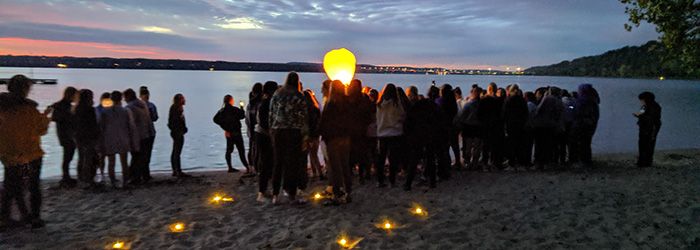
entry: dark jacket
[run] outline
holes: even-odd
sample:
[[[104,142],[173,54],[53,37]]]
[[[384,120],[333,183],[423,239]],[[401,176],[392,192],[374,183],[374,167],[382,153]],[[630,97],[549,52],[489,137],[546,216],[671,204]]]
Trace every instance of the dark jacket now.
[[[579,87],[579,97],[576,101],[574,108],[574,115],[573,120],[572,127],[577,128],[596,128],[599,118],[599,98],[597,93],[590,84],[584,84]]]
[[[74,139],[75,132],[74,125],[74,115],[73,117],[71,102],[67,100],[62,100],[53,104],[54,110],[52,115],[52,119],[56,124],[57,135],[60,143],[62,146],[75,144]]]
[[[365,95],[361,95],[354,99],[348,96],[350,111],[353,118],[351,126],[351,136],[356,137],[365,136],[368,128],[376,111],[376,105]]]
[[[320,135],[322,136],[323,140],[327,142],[335,138],[353,136],[354,117],[352,115],[352,107],[346,96],[345,99],[341,101],[331,101],[327,102],[321,114],[320,125]]]
[[[405,133],[410,134],[407,138],[409,144],[414,145],[424,145],[422,144],[434,145],[438,143],[447,143],[448,132],[445,128],[451,125],[448,121],[448,117],[436,103],[427,99],[422,99],[407,107],[407,111],[406,120],[404,124],[404,129]]]
[[[503,131],[503,121],[501,116],[503,103],[501,99],[491,96],[487,96],[481,99],[477,112],[479,120],[484,128],[490,131]]]
[[[184,135],[188,131],[182,107],[177,105],[173,104],[170,108],[169,112],[168,127],[171,131],[171,135]]]
[[[656,102],[650,102],[648,101],[645,106],[641,107],[645,112],[638,116],[639,119],[637,123],[640,127],[640,131],[644,130],[652,133],[656,135],[660,129],[662,123],[661,120],[661,109],[660,105]]]
[[[524,127],[529,115],[528,110],[527,103],[523,97],[519,95],[515,95],[506,98],[503,105],[503,118],[506,128],[520,128]]]
[[[539,105],[532,123],[535,128],[542,128],[553,129],[556,131],[560,132],[563,130],[562,121],[562,116],[564,112],[564,107],[560,99],[552,96],[549,96],[542,99],[541,103]]]
[[[222,127],[226,131],[230,133],[240,133],[242,128],[240,120],[245,118],[245,112],[241,109],[227,103],[221,111],[223,116],[223,123]]]
[[[320,135],[320,123],[321,113],[320,109],[316,107],[313,105],[309,105],[308,111],[309,127],[309,137],[311,138],[315,138],[317,139]]]
[[[75,138],[78,145],[88,145],[96,143],[100,136],[100,131],[97,122],[96,114],[94,108],[90,106],[77,106],[75,113],[75,129],[80,132],[75,134]]]

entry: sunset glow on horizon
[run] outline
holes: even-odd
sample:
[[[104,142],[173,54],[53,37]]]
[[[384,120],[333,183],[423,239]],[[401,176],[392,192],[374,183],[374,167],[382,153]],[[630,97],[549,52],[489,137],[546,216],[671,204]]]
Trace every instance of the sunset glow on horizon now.
[[[321,62],[325,52],[335,48],[346,47],[362,59],[356,63],[388,66],[439,67],[450,69],[485,69],[502,70],[550,64],[583,56],[598,54],[629,45],[640,45],[659,36],[651,25],[645,24],[631,32],[624,31],[623,25],[627,20],[623,5],[617,2],[513,2],[509,1],[475,2],[452,0],[439,1],[428,6],[420,6],[414,2],[346,2],[342,4],[296,0],[272,3],[262,1],[239,3],[224,0],[171,2],[166,4],[156,1],[137,1],[93,2],[46,0],[29,0],[4,3],[0,11],[0,55],[26,55],[201,60],[284,63],[289,62]]]

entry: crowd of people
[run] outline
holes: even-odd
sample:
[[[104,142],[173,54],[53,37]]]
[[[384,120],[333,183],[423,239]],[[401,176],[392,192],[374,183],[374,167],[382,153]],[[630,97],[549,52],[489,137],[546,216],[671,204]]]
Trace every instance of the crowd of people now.
[[[282,86],[273,81],[254,84],[249,96],[248,106],[235,107],[233,97],[227,94],[214,120],[225,132],[227,144],[225,156],[229,172],[236,172],[231,163],[231,155],[235,147],[246,170],[244,177],[258,177],[258,201],[280,204],[280,191],[285,191],[292,205],[306,203],[297,190],[305,190],[311,178],[328,181],[324,205],[337,205],[352,202],[353,177],[363,184],[375,174],[377,188],[396,187],[397,175],[404,176],[403,190],[410,191],[415,183],[434,188],[439,181],[448,180],[454,170],[506,171],[537,170],[566,166],[579,167],[592,164],[591,141],[598,125],[600,96],[591,84],[583,84],[574,92],[548,86],[524,93],[516,83],[500,89],[493,81],[484,89],[475,83],[464,97],[459,87],[430,85],[423,96],[415,85],[404,89],[388,82],[381,91],[364,86],[358,78],[346,85],[336,79],[322,82],[322,98],[320,103],[312,90],[304,89],[297,72],[290,72]],[[3,227],[30,224],[34,227],[44,226],[40,216],[41,197],[39,175],[43,153],[39,138],[46,133],[49,122],[54,120],[59,141],[64,150],[60,187],[101,187],[96,179],[105,180],[104,166],[107,162],[110,184],[116,188],[115,161],[118,153],[122,169],[123,188],[151,181],[149,166],[156,131],[153,123],[159,119],[155,104],[149,102],[150,92],[146,86],[139,87],[139,98],[133,89],[102,94],[98,105],[94,107],[92,90],[67,87],[62,99],[40,114],[35,103],[27,98],[32,80],[18,74],[8,82],[8,93],[0,94],[0,157],[5,169],[0,222]],[[652,93],[644,92],[638,98],[643,105],[638,114],[640,130],[638,167],[647,167],[651,165],[656,136],[661,125],[661,110]],[[183,108],[186,102],[183,94],[175,94],[169,111],[168,126],[173,143],[171,157],[173,177],[189,177],[181,169],[180,158],[187,129]],[[77,148],[78,154],[78,182],[70,177],[69,166]],[[246,155],[240,120],[245,120],[250,148]],[[14,221],[10,215],[12,201],[18,205],[22,221]],[[30,196],[30,212],[24,200],[25,178]],[[318,157],[320,149],[324,158],[325,170]]]

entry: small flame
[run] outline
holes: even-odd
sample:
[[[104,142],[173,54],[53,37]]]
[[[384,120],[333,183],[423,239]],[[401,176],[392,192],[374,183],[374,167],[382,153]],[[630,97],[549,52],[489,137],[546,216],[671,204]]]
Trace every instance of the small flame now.
[[[322,196],[318,193],[316,193],[314,197],[316,199],[320,199],[321,197]]]
[[[121,249],[124,245],[124,243],[122,242],[117,242],[113,244],[113,248],[116,249]]]
[[[385,228],[390,229],[391,228],[391,224],[388,222],[386,222],[384,226]]]
[[[345,246],[347,243],[346,238],[345,240],[344,238],[340,240],[339,243],[340,245]]]

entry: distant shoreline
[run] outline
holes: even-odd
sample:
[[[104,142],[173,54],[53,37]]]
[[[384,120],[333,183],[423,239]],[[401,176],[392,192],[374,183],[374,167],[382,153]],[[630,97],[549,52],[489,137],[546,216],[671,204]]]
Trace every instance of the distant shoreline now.
[[[185,60],[175,59],[155,59],[133,58],[114,58],[102,57],[98,58],[72,57],[28,56],[16,56],[6,55],[0,57],[0,67],[47,68],[77,68],[100,69],[140,69],[173,70],[228,71],[287,72],[291,71],[304,72],[324,72],[322,63],[291,62],[285,63],[230,62],[226,61]],[[356,73],[401,74],[436,75],[527,75],[527,73],[495,70],[469,69],[424,68],[404,66],[380,66],[365,64],[357,64]]]

